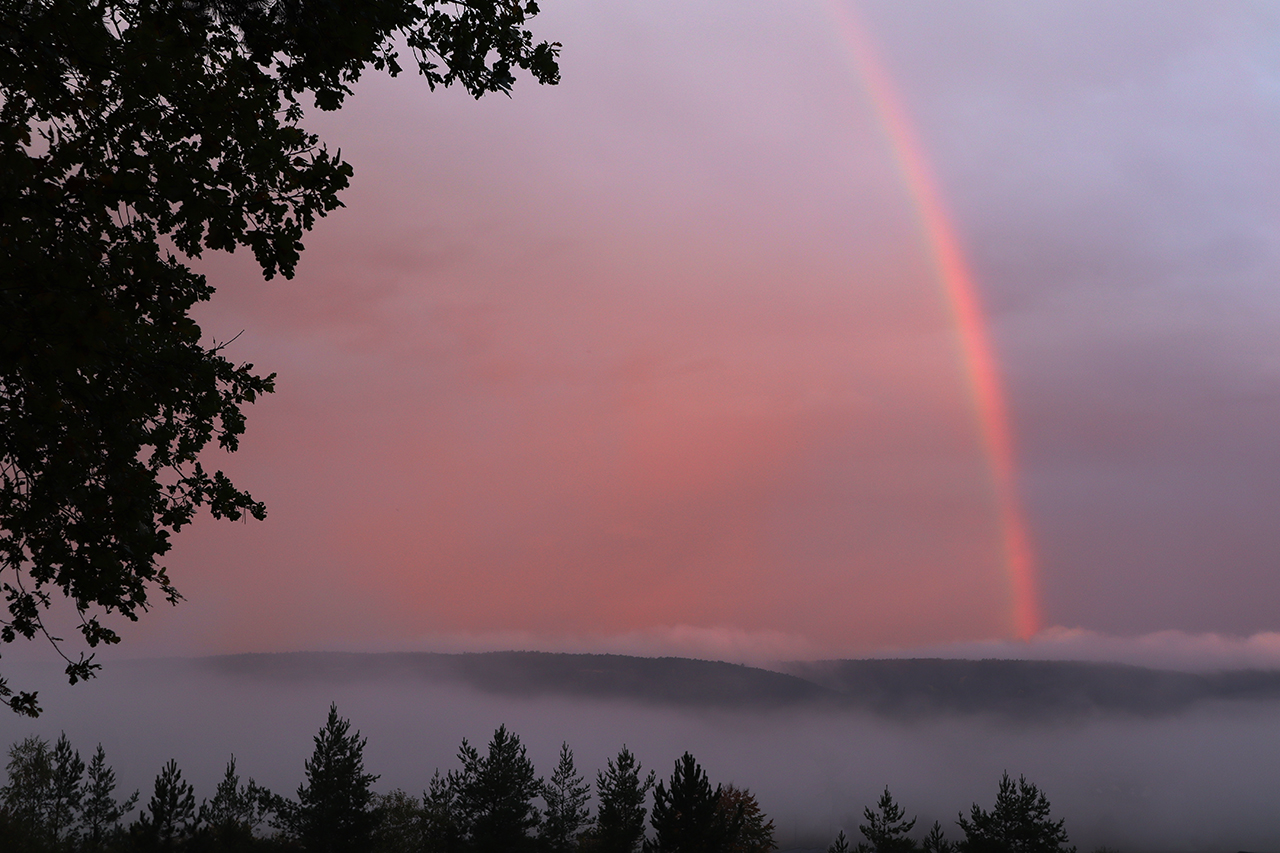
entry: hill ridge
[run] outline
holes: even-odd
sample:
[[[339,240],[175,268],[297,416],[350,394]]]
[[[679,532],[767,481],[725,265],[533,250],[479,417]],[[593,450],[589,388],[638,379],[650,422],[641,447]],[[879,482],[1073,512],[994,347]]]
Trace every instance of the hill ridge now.
[[[556,696],[670,706],[753,711],[786,709],[861,712],[902,719],[955,714],[1055,720],[1085,716],[1169,716],[1207,702],[1273,701],[1280,699],[1280,670],[1236,670],[1208,673],[1179,672],[1118,663],[1003,659],[879,658],[784,662],[771,668],[688,657],[524,651],[483,652],[317,652],[249,653],[198,658],[195,665],[234,678],[266,677],[288,680],[360,680],[413,679],[456,684],[486,693],[526,698]]]

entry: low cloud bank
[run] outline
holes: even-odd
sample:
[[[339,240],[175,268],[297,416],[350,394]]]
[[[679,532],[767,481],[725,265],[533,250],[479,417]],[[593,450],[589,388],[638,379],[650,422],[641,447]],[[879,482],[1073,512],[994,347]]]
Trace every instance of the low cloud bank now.
[[[1054,626],[1025,642],[1003,639],[958,643],[937,646],[881,650],[870,657],[932,657],[974,659],[992,658],[1007,659],[1100,661],[1188,671],[1206,671],[1249,668],[1262,669],[1280,669],[1280,632],[1261,632],[1242,637],[1213,633],[1191,633],[1174,630],[1160,631],[1132,637],[1113,636],[1085,629]]]
[[[1185,671],[1207,671],[1244,668],[1280,669],[1280,632],[1260,632],[1247,636],[1167,630],[1135,636],[1115,636],[1087,629],[1056,626],[1045,629],[1028,641],[1000,638],[918,646],[834,648],[800,635],[776,631],[754,631],[724,626],[661,625],[617,635],[549,636],[528,632],[455,633],[423,636],[405,643],[344,644],[337,651],[427,651],[452,653],[517,650],[574,653],[603,653],[655,657],[672,656],[765,666],[784,661],[877,658],[921,658],[1058,660],[1111,662]]]

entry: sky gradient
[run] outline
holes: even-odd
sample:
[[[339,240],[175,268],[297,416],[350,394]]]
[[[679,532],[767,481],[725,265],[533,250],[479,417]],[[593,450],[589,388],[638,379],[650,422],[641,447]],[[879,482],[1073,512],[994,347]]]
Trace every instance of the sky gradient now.
[[[243,254],[201,262],[219,292],[199,317],[210,340],[236,339],[229,356],[278,373],[277,392],[252,408],[241,452],[216,460],[270,509],[265,523],[199,523],[179,536],[169,566],[186,603],[157,609],[124,633],[130,651],[208,652],[342,648],[745,649],[778,656],[835,656],[1001,642],[1044,627],[1042,638],[1251,635],[1280,629],[1280,343],[1280,14],[1269,4],[974,4],[556,1],[535,20],[535,35],[563,42],[561,86],[518,85],[511,99],[429,91],[419,79],[369,77],[341,113],[314,116],[313,127],[356,168],[345,206],[311,233],[296,280],[263,283]],[[963,324],[911,168],[925,169],[982,314]],[[1036,618],[1020,611],[1006,550],[1011,511],[1024,520]],[[989,343],[1004,418],[974,388],[972,334]],[[878,92],[841,22],[854,14],[884,71]],[[888,91],[917,145],[913,166],[884,111]],[[992,452],[991,424],[1006,431],[1007,473]]]

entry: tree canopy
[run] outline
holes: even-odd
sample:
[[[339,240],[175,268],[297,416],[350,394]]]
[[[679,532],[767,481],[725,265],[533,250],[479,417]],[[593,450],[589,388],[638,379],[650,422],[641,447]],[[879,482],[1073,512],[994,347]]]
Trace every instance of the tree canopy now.
[[[916,844],[908,835],[916,823],[916,819],[907,820],[905,811],[894,800],[887,786],[878,801],[874,811],[869,807],[864,808],[863,816],[867,823],[859,825],[859,830],[867,841],[858,847],[864,853],[910,853],[918,848]]]
[[[187,264],[207,251],[250,250],[266,278],[294,276],[306,231],[339,206],[353,168],[302,126],[305,108],[338,109],[367,68],[397,75],[403,48],[432,88],[459,84],[475,96],[510,91],[519,68],[543,83],[558,82],[557,43],[535,43],[525,24],[539,9],[529,0],[0,0],[0,585],[8,611],[0,614],[0,644],[51,635],[44,616],[55,600],[68,599],[88,648],[120,639],[100,618],[107,613],[135,619],[157,598],[176,603],[181,597],[160,560],[200,506],[218,518],[265,517],[265,507],[218,470],[206,470],[202,453],[210,445],[233,452],[245,430],[244,407],[274,388],[274,376],[230,360],[226,342],[206,341],[189,311],[215,289]],[[38,714],[37,697],[0,681],[0,700],[21,713]],[[71,683],[94,674],[92,652],[65,658]]]
[[[298,839],[306,850],[321,853],[357,853],[369,848],[376,826],[372,785],[379,777],[364,771],[363,752],[366,742],[358,732],[350,733],[350,721],[339,716],[335,705],[331,705],[326,724],[314,738],[313,755],[304,764],[305,781],[297,790],[297,801],[284,807],[284,823],[291,834]]]
[[[735,834],[741,811],[736,811],[728,820],[720,808],[721,787],[712,788],[708,776],[691,754],[686,751],[675,764],[670,780],[659,780],[654,790],[654,799],[650,822],[654,832],[652,839],[645,838],[643,845],[644,853],[722,853]]]
[[[601,853],[634,853],[640,847],[645,834],[646,803],[649,792],[655,785],[655,774],[652,770],[644,777],[640,777],[641,765],[633,753],[624,745],[615,759],[607,759],[606,769],[597,772],[596,787],[598,802],[597,818],[591,835],[592,849]]]
[[[464,739],[458,754],[462,769],[433,775],[421,799],[398,788],[382,795],[371,790],[378,777],[364,769],[365,741],[331,705],[326,723],[316,736],[295,801],[275,794],[251,780],[242,785],[233,755],[211,797],[196,805],[195,792],[172,759],[161,767],[148,806],[126,827],[121,820],[139,804],[137,790],[122,802],[115,797],[116,780],[100,744],[87,767],[64,733],[55,744],[34,736],[12,744],[0,789],[0,851],[19,853],[149,853],[162,850],[189,853],[368,851],[372,853],[552,853],[633,853],[642,839],[645,851],[704,853],[767,853],[776,849],[775,828],[750,790],[730,784],[716,786],[688,752],[676,762],[671,778],[655,785],[653,772],[640,776],[640,764],[626,747],[597,776],[598,816],[590,831],[574,831],[590,823],[585,785],[567,744],[562,744],[556,768],[547,781],[539,778],[519,737],[501,725],[483,754]],[[1062,820],[1050,819],[1048,800],[1036,785],[1004,776],[992,811],[976,807],[958,822],[965,836],[958,845],[949,841],[936,821],[920,843],[909,837],[915,823],[886,790],[874,808],[864,808],[863,841],[855,846],[841,829],[827,853],[922,850],[926,853],[1070,853]],[[642,820],[649,791],[653,793],[652,835],[646,839]],[[546,806],[541,815],[534,801],[540,798]]]
[[[484,756],[464,739],[459,751],[461,771],[449,774],[449,780],[457,789],[456,802],[468,849],[474,853],[513,853],[534,848],[534,832],[541,826],[541,814],[533,801],[543,793],[545,783],[539,778],[520,738],[502,725],[495,731]]]
[[[1055,821],[1050,817],[1050,804],[1045,794],[1021,775],[1015,784],[1006,771],[1002,777],[993,809],[989,812],[974,804],[967,820],[962,813],[957,822],[965,836],[958,845],[960,853],[1074,853],[1075,847],[1067,847],[1068,839],[1063,818]]]
[[[579,833],[590,823],[590,814],[587,804],[590,798],[590,787],[577,771],[572,751],[565,741],[561,747],[558,763],[552,774],[542,786],[541,795],[546,805],[540,836],[544,848],[552,853],[569,853],[577,847]]]

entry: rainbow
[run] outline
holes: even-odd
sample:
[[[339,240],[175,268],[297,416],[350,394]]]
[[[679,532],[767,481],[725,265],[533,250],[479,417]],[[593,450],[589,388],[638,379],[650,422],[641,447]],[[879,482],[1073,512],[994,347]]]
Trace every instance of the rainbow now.
[[[963,253],[956,229],[950,220],[936,182],[901,101],[860,21],[845,3],[827,0],[841,37],[872,104],[907,187],[955,321],[962,358],[989,469],[1002,536],[1003,556],[1010,586],[1013,635],[1027,640],[1039,631],[1041,624],[1038,585],[1034,555],[1017,483],[1014,443],[998,363],[978,292]]]

